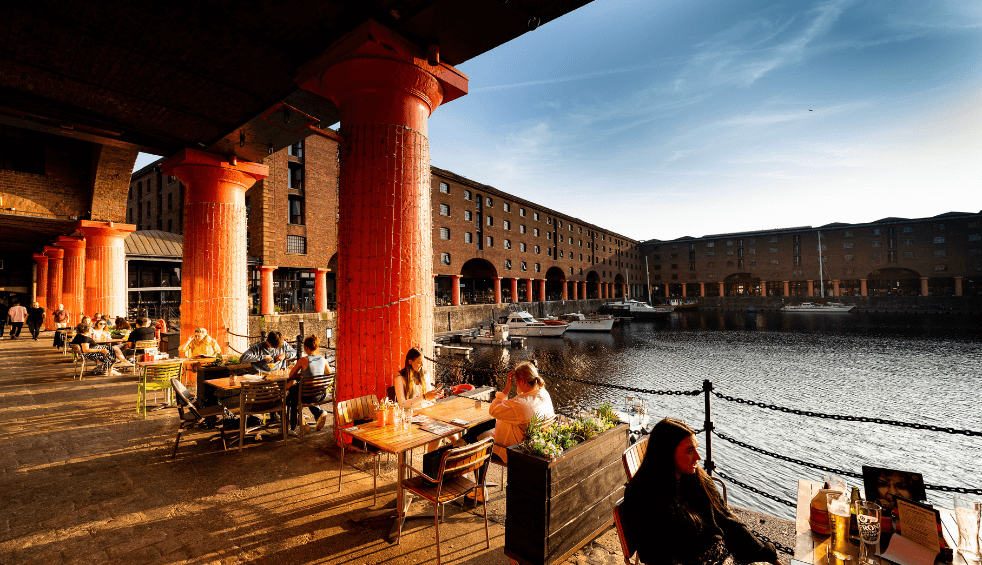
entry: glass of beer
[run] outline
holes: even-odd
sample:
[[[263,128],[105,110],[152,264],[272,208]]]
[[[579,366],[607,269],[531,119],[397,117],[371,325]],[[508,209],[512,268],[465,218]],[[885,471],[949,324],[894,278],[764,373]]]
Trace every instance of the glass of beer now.
[[[969,495],[954,494],[954,511],[959,534],[958,551],[969,565],[978,565],[981,561],[979,538],[982,521],[982,502],[977,495],[967,496]]]
[[[860,543],[859,561],[860,565],[880,565],[879,554],[879,548],[881,528],[880,521],[882,509],[878,504],[863,500],[858,500],[854,503]]]
[[[829,552],[836,558],[842,561],[852,561],[852,548],[849,540],[850,510],[850,496],[843,492],[831,492],[826,495],[831,534]]]

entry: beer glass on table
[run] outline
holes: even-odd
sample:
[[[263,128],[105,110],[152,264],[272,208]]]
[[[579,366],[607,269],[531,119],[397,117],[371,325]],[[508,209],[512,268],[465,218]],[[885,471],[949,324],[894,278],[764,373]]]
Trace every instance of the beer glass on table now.
[[[852,561],[852,551],[849,539],[850,511],[850,496],[844,492],[831,492],[826,495],[831,534],[830,540],[829,553],[839,560],[847,562]]]
[[[959,534],[957,550],[969,565],[976,565],[980,564],[980,545],[979,541],[980,529],[980,523],[982,523],[982,501],[977,496],[954,494],[954,512]]]
[[[881,528],[880,520],[882,508],[878,504],[863,500],[859,500],[854,503],[860,542],[859,563],[863,565],[880,565],[879,551]]]

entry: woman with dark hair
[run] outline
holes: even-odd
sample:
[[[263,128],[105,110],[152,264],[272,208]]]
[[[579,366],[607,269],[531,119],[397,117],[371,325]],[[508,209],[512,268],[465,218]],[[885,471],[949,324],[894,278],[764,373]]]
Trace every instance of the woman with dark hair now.
[[[324,357],[318,354],[320,343],[319,337],[313,334],[306,337],[303,343],[303,349],[306,356],[301,357],[291,370],[287,382],[289,389],[287,393],[287,402],[289,410],[290,430],[290,435],[295,435],[297,425],[302,419],[302,414],[298,414],[298,410],[302,377],[308,377],[332,374],[332,370]],[[309,404],[326,399],[326,394],[313,397],[303,397],[304,401],[316,421],[316,430],[320,431],[326,424],[327,416],[326,412],[318,406]],[[302,425],[305,433],[309,431],[309,426],[305,421]]]
[[[423,353],[416,348],[410,348],[406,355],[403,368],[397,372],[393,383],[398,404],[404,408],[413,407],[424,407],[424,402],[435,400],[444,396],[443,387],[434,388],[426,377],[426,370],[423,366]]]
[[[620,513],[627,536],[633,541],[642,562],[651,565],[716,565],[759,562],[779,564],[775,547],[769,543],[763,544],[726,508],[711,478],[697,464],[701,458],[696,450],[698,443],[692,429],[681,421],[666,418],[655,425],[648,440],[648,447],[642,464],[626,488]]]

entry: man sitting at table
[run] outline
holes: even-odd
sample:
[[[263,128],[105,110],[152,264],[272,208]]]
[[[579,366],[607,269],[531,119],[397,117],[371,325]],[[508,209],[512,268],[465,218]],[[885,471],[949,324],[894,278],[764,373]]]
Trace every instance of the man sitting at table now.
[[[125,348],[123,352],[126,356],[132,356],[135,352],[136,342],[143,341],[155,340],[155,334],[153,328],[149,328],[149,319],[145,317],[141,317],[136,319],[136,328],[131,331],[125,343]]]
[[[255,344],[246,350],[239,359],[243,363],[251,363],[253,369],[257,371],[268,372],[287,368],[290,361],[296,357],[296,351],[289,343],[284,340],[279,332],[269,332],[265,341]]]

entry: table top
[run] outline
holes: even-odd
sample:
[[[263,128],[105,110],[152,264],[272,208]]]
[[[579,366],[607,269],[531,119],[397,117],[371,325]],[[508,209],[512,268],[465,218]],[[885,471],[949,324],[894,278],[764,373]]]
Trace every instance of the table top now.
[[[204,383],[211,385],[222,390],[233,390],[241,388],[243,377],[258,377],[258,375],[237,375],[237,376],[222,378],[205,380]],[[267,381],[277,382],[287,380],[283,377],[277,378],[268,378]]]
[[[494,419],[488,412],[490,402],[481,402],[481,408],[475,408],[475,399],[460,397],[454,397],[436,403],[415,413],[424,415],[441,422],[449,423],[455,419],[467,422],[466,424],[459,424],[460,427],[469,428],[488,421]]]
[[[204,363],[210,363],[215,361],[216,357],[207,357],[203,358],[171,358],[152,361],[138,361],[136,366],[141,367],[153,365],[176,362],[181,362],[186,364],[190,364],[199,362]]]
[[[374,421],[351,428],[343,428],[341,431],[376,447],[383,451],[396,454],[424,445],[441,438],[461,432],[461,428],[452,426],[443,433],[437,434],[421,430],[418,424],[412,424],[409,430],[403,429],[401,425],[394,425],[380,426]]]
[[[808,522],[811,500],[823,486],[820,482],[799,478],[795,527],[796,531],[795,550],[794,558],[812,565],[834,565],[837,560],[828,556],[829,544],[829,536],[812,531]],[[952,511],[947,509],[939,508],[942,521],[942,531],[946,541],[950,547],[956,547],[956,542],[958,538],[957,528]],[[954,561],[943,560],[940,556],[936,559],[936,564],[966,565],[964,559],[955,551]],[[851,544],[853,557],[858,557],[858,546]],[[891,561],[883,559],[883,565],[889,565]],[[885,537],[881,536],[881,542]],[[882,550],[887,546],[883,545]]]

